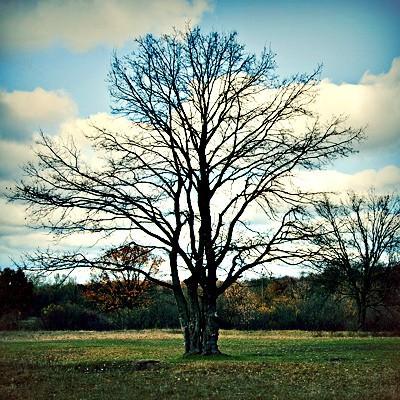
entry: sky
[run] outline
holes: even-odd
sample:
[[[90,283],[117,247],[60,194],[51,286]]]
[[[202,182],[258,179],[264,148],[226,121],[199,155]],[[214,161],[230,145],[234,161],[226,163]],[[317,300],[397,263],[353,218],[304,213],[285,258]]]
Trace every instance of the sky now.
[[[400,190],[400,23],[400,0],[349,0],[345,1],[229,0],[1,0],[0,5],[0,190],[4,191],[22,176],[20,166],[33,158],[30,147],[39,129],[55,137],[86,130],[90,122],[110,114],[110,100],[106,80],[113,49],[121,56],[133,49],[133,38],[148,33],[161,34],[184,28],[188,22],[208,31],[238,32],[240,40],[250,52],[260,52],[265,45],[275,53],[280,76],[313,71],[319,64],[323,65],[317,109],[324,118],[334,114],[346,115],[353,126],[366,127],[366,140],[358,147],[359,153],[329,166],[325,170],[304,174],[302,184],[306,187],[337,191],[364,190],[372,186],[382,191]],[[1,197],[0,202],[0,267],[6,267],[23,252],[51,244],[50,237],[39,231],[33,231],[26,226],[24,207],[18,204],[9,204]],[[72,237],[64,246],[74,247],[75,243]]]

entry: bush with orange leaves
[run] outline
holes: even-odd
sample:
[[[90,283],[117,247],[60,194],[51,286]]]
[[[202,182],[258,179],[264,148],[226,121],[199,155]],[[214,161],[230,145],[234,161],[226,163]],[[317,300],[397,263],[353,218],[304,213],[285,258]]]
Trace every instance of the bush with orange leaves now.
[[[150,250],[137,246],[123,246],[106,252],[94,269],[90,283],[87,284],[83,294],[89,302],[95,303],[100,310],[105,312],[109,312],[126,308],[130,309],[147,306],[150,302],[149,292],[152,285],[152,277],[158,272],[162,259],[156,257],[150,254]]]

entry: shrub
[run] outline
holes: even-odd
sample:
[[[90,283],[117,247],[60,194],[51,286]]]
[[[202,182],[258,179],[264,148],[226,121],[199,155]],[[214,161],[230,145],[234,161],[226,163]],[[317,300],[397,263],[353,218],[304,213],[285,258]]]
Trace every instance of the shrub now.
[[[14,310],[2,314],[1,316],[0,314],[0,330],[15,330],[18,328],[18,324],[20,317],[21,313],[18,311]]]
[[[42,310],[42,319],[45,329],[52,330],[72,330],[76,329],[89,330],[103,330],[112,328],[112,324],[110,322],[104,315],[100,314],[95,311],[87,309],[77,304],[65,303],[67,304],[51,304]]]
[[[23,330],[34,331],[43,329],[43,322],[41,318],[35,317],[29,317],[29,318],[21,320],[18,323],[18,329]]]

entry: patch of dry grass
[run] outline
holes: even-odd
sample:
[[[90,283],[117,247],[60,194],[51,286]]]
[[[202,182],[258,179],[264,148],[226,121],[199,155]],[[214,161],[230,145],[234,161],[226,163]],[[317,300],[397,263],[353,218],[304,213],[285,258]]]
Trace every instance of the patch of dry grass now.
[[[157,340],[175,338],[182,335],[179,330],[128,330],[122,330],[120,331],[0,331],[0,341],[33,341],[84,340],[108,340],[106,339],[119,340],[146,339]]]
[[[174,339],[181,338],[182,335],[180,330],[168,330],[150,329],[148,330],[137,330],[105,331],[0,331],[0,341],[30,341],[85,340],[142,340],[149,339],[153,340]],[[298,339],[313,340],[317,337],[322,338],[330,338],[334,337],[339,338],[376,337],[384,337],[397,336],[393,333],[389,332],[360,332],[338,331],[334,332],[324,331],[318,331],[314,332],[295,330],[255,331],[221,330],[220,334],[222,339],[252,339],[283,340]]]

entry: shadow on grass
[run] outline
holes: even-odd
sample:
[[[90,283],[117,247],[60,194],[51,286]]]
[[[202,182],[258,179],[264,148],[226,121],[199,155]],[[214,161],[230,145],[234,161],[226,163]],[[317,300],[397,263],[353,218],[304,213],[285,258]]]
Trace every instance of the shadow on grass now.
[[[168,361],[172,364],[188,364],[197,363],[210,365],[215,364],[226,362],[231,363],[244,362],[253,361],[249,358],[249,354],[232,355],[230,354],[223,353],[216,355],[190,355],[184,354],[177,357]]]

